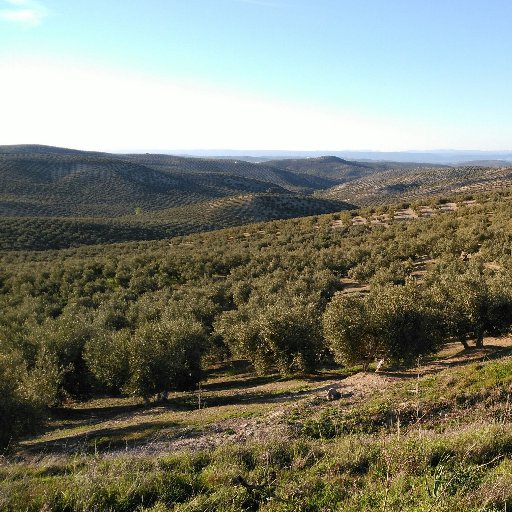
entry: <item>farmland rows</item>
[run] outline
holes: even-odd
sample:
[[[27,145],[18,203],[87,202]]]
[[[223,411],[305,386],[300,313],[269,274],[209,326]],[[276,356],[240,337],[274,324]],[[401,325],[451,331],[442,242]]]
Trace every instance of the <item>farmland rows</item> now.
[[[128,155],[123,158],[163,172],[171,172],[186,176],[193,174],[206,174],[215,176],[224,175],[255,179],[282,187],[289,191],[298,192],[306,190],[313,190],[331,187],[341,181],[324,178],[320,176],[309,176],[295,173],[279,167],[266,164],[254,164],[241,160],[218,160],[180,157],[168,155]]]
[[[421,168],[413,170],[394,170],[378,173],[334,187],[326,191],[318,192],[317,196],[334,198],[351,201],[361,205],[381,204],[385,202],[402,200],[407,201],[418,200],[423,197],[468,192],[482,192],[495,189],[506,188],[512,184],[512,168],[460,167],[462,168],[433,168],[429,169]]]
[[[207,231],[268,220],[335,212],[347,207],[344,203],[290,195],[244,195],[210,201],[174,208],[114,218],[79,218],[31,217],[0,217],[0,250],[33,250],[56,249],[85,245],[111,243],[134,240],[155,240],[202,231]]]
[[[387,226],[394,222],[398,222],[414,220],[421,218],[428,218],[445,213],[454,212],[461,208],[480,205],[476,200],[464,200],[457,202],[446,202],[441,204],[423,205],[419,205],[414,207],[398,208],[391,212],[385,213],[372,213],[367,215],[354,212],[352,216],[344,221],[337,219],[333,220],[331,224],[331,228],[340,228],[351,225],[353,226],[360,225],[382,225]]]

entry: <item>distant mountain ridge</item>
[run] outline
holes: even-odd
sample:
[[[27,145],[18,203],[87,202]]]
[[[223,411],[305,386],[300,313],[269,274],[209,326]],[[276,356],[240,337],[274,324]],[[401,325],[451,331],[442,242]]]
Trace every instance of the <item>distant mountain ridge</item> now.
[[[389,162],[411,164],[460,165],[464,162],[471,162],[495,160],[504,160],[512,163],[512,150],[455,150],[451,149],[441,150],[382,151],[362,150],[349,150],[297,151],[275,150],[227,150],[202,150],[174,151],[175,154],[198,157],[221,158],[247,158],[251,160],[264,161],[280,159],[300,159],[320,157],[324,155],[331,155],[351,161],[363,162],[367,161],[374,162]]]
[[[300,159],[292,158],[252,162],[240,159],[197,158],[160,154],[113,154],[34,145],[0,146],[0,248],[6,250],[29,248],[40,250],[88,244],[121,242],[127,240],[149,240],[263,221],[335,212],[364,205],[419,199],[434,196],[512,187],[512,167],[493,161],[491,166],[467,166],[457,167],[394,162],[351,161],[332,154]]]

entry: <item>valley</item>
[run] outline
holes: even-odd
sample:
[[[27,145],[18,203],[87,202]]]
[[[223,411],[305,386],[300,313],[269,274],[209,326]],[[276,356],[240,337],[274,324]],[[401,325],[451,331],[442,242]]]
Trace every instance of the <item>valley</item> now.
[[[141,511],[272,510],[502,511],[512,504],[511,485],[512,293],[509,286],[512,269],[512,189],[508,181],[511,168],[358,162],[332,157],[245,162],[241,160],[94,153],[39,146],[0,147],[0,393],[0,510],[137,510]],[[331,387],[340,392],[340,400],[326,400]]]

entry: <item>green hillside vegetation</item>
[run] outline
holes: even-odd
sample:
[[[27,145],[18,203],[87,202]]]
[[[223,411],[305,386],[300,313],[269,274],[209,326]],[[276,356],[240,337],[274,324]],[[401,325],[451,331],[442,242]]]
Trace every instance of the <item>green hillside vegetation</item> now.
[[[366,163],[351,162],[335,156],[327,156],[323,157],[290,159],[267,161],[266,165],[273,165],[277,167],[291,170],[304,175],[319,176],[340,183],[372,174],[380,169],[385,168],[385,166],[381,167]]]
[[[404,168],[408,169],[418,167],[418,164],[413,163],[409,163],[378,161],[350,161],[334,156],[323,156],[323,157],[288,159],[266,161],[265,164],[293,171],[305,175],[322,177],[326,179],[334,181],[341,184],[392,169],[400,169]],[[447,166],[433,166],[436,168],[442,168]],[[424,165],[421,167],[429,167]]]
[[[319,196],[342,200],[349,198],[354,204],[365,205],[382,204],[395,201],[416,201],[434,196],[441,197],[454,194],[469,194],[510,187],[512,183],[512,167],[508,166],[500,167],[480,167],[476,166],[456,167],[428,168],[424,167],[402,169],[396,168],[376,173],[336,186],[329,190],[318,192]]]
[[[118,155],[83,152],[38,146],[24,146],[18,147],[2,146],[0,150],[0,215],[23,216],[91,216],[112,217],[134,213],[135,207],[147,212],[247,193],[309,193],[315,190],[327,188],[336,183],[319,177],[302,175],[263,164],[254,164],[243,161],[185,158],[166,155]]]
[[[154,240],[250,223],[327,213],[390,200],[428,200],[454,192],[468,193],[503,188],[510,184],[507,169],[469,168],[428,168],[402,169],[404,164],[351,162],[335,157],[281,160],[256,164],[240,160],[187,158],[168,155],[117,155],[39,146],[1,146],[0,154],[0,250],[41,250],[137,240]]]
[[[116,217],[26,217],[0,216],[0,250],[44,250],[98,244],[106,244],[136,240],[159,240],[192,233],[220,229],[231,226],[275,219],[284,219],[338,211],[353,206],[340,201],[288,194],[244,194],[178,207],[149,212],[144,212],[138,209],[136,214]]]
[[[241,161],[185,158],[166,155],[116,155],[86,152],[41,146],[1,146],[0,154],[0,249],[5,250],[39,250],[135,240],[151,240],[279,218],[289,218],[337,211],[353,206],[340,201],[311,197],[309,193],[338,183],[318,177],[301,175],[275,167]]]
[[[333,212],[340,203],[286,190],[219,195],[169,208],[155,202],[147,210],[130,202],[130,192],[155,185],[155,201],[166,194],[151,181],[156,176],[176,176],[163,169],[140,170],[145,164],[131,157],[47,150],[48,155],[18,148],[4,160],[37,163],[4,168],[12,195],[44,201],[33,182],[47,188],[70,175],[73,158],[78,158],[86,176],[95,176],[88,164],[113,177],[122,198],[112,200],[113,215],[84,216],[68,214],[3,216],[0,225],[4,247],[0,259],[0,444],[4,457],[0,470],[0,509],[9,510],[450,510],[501,511],[512,505],[510,478],[512,435],[510,426],[512,291],[512,190],[441,197],[433,189],[416,201],[380,204],[357,210]],[[83,211],[91,205],[102,180],[92,180]],[[444,175],[464,182],[466,170],[442,169]],[[340,401],[325,401],[325,390],[340,386]],[[55,179],[45,176],[47,158],[54,161]],[[383,373],[369,373],[380,359],[385,360]],[[127,204],[138,211],[122,214]],[[298,218],[268,220],[278,216]]]
[[[221,174],[217,176],[187,173],[173,173],[156,170],[111,156],[101,157],[78,155],[60,155],[34,154],[28,155],[5,155],[0,160],[0,172],[2,176],[0,187],[1,211],[4,215],[33,216],[91,216],[114,217],[133,213],[136,208],[147,211],[176,207],[245,192],[276,192],[289,193],[289,191],[272,183],[230,175]]]
[[[296,173],[295,169],[279,165],[280,162],[273,162],[251,163],[245,160],[227,159],[214,159],[183,157],[168,155],[122,155],[123,160],[132,161],[156,170],[174,173],[211,175],[217,177],[221,175],[235,176],[250,179],[255,179],[278,186],[293,192],[309,192],[330,187],[342,181],[343,177],[335,177],[323,176],[319,169],[313,173]],[[355,161],[352,165],[358,167]]]
[[[182,386],[179,382],[135,384],[141,364],[152,368],[162,357],[148,353],[146,363],[130,357],[130,346],[136,349],[139,337],[156,322],[164,332],[174,328],[173,319],[184,315],[200,325],[203,337],[194,358],[235,356],[249,360],[259,374],[275,369],[283,373],[313,370],[333,357],[343,363],[366,365],[378,356],[405,363],[420,354],[432,352],[448,339],[482,341],[485,335],[507,332],[512,303],[508,286],[510,263],[509,196],[503,195],[445,215],[380,226],[337,225],[339,214],[259,224],[153,242],[98,246],[58,252],[26,253],[6,252],[2,258],[2,351],[25,362],[28,379],[41,358],[50,357],[54,364],[55,401],[90,393],[113,391],[148,396]],[[127,357],[110,368],[99,368],[88,348],[97,343]],[[346,277],[369,285],[369,294],[358,296],[342,294]],[[418,265],[427,258],[433,262],[416,284]],[[163,346],[153,352],[172,353],[174,348]],[[472,256],[466,262],[458,258],[462,251]],[[356,313],[362,315],[360,321],[349,323]]]

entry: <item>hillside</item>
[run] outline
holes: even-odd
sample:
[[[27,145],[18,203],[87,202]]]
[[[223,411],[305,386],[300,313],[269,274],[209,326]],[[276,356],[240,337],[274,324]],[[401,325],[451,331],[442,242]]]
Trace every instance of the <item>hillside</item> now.
[[[469,166],[461,167],[395,169],[384,171],[354,180],[317,193],[318,196],[341,200],[349,198],[351,202],[360,205],[383,204],[387,202],[425,200],[434,196],[440,197],[458,194],[470,194],[493,190],[505,189],[512,185],[512,167],[492,167]]]
[[[16,454],[16,463],[4,463],[0,468],[0,509],[5,510],[95,510],[99,509],[176,511],[195,510],[285,511],[308,510],[318,512],[341,509],[355,512],[368,509],[406,511],[507,510],[512,502],[510,409],[511,342],[508,338],[472,354],[461,353],[456,346],[450,346],[432,360],[406,372],[388,367],[383,373],[349,373],[325,372],[309,378],[280,379],[274,375],[255,379],[239,363],[213,369],[199,391],[175,394],[168,402],[147,407],[133,400],[101,399],[57,410],[46,433],[23,442]],[[326,389],[334,386],[343,394],[340,402],[327,402]]]
[[[0,150],[0,213],[5,215],[86,216],[117,216],[132,213],[136,207],[148,211],[177,206],[245,193],[285,193],[308,192],[329,187],[336,183],[316,176],[307,176],[263,164],[254,164],[243,161],[185,158],[166,155],[113,155],[39,146],[2,146]]]
[[[27,216],[0,216],[0,250],[6,251],[59,249],[84,245],[107,244],[138,240],[159,240],[176,236],[277,219],[283,219],[335,212],[354,207],[340,201],[288,194],[244,194],[195,203],[189,205],[116,217],[71,217]]]
[[[184,168],[179,172],[168,170],[162,171],[123,159],[114,155],[98,156],[80,153],[28,153],[0,154],[0,211],[3,215],[34,216],[89,216],[112,217],[134,213],[136,208],[146,211],[160,210],[243,193],[273,192],[278,193],[290,193],[287,189],[270,182],[226,174],[213,175],[188,172]]]
[[[379,167],[374,164],[366,163],[351,162],[335,156],[325,156],[324,157],[276,160],[266,162],[267,165],[273,165],[277,167],[287,169],[304,175],[317,176],[340,183],[372,174],[379,171]]]
[[[115,155],[41,146],[0,146],[0,237],[2,249],[45,249],[134,240],[151,240],[267,220],[333,212],[352,207],[341,201],[310,197],[311,192],[331,186],[337,182],[319,177],[303,175],[276,167],[239,161],[187,158],[164,155]]]
[[[291,192],[309,192],[314,190],[327,188],[339,182],[339,180],[331,180],[328,176],[324,177],[321,173],[314,173],[308,174],[293,172],[296,170],[272,162],[252,163],[244,160],[224,159],[188,158],[170,155],[124,155],[123,159],[135,162],[162,171],[187,175],[192,174],[206,174],[215,176],[224,175],[235,176],[263,181],[286,189]]]
[[[512,295],[511,288],[511,190],[448,204],[432,200],[432,215],[423,217],[411,207],[407,219],[401,204],[267,222],[152,241],[136,241],[43,251],[3,251],[0,256],[0,443],[6,451],[0,466],[0,510],[78,510],[236,510],[255,511],[395,510],[400,511],[503,510],[512,503],[510,472],[512,437],[510,422]],[[250,196],[258,211],[273,210],[287,195]],[[143,227],[168,219],[164,210],[136,215]],[[230,198],[209,205],[221,216]],[[341,394],[338,401],[326,401],[326,391],[333,387]],[[387,217],[384,224],[371,222],[378,213]],[[385,359],[379,374],[374,371],[378,359]]]
[[[382,204],[391,201],[425,200],[450,194],[471,194],[485,190],[502,189],[512,184],[512,171],[510,167],[426,167],[394,162],[354,162],[331,156],[313,158],[276,160],[254,163],[236,159],[192,158],[158,154],[119,155],[34,145],[0,146],[0,247],[4,250],[42,250],[135,240],[152,240],[275,219],[282,219],[341,211],[361,205]]]

